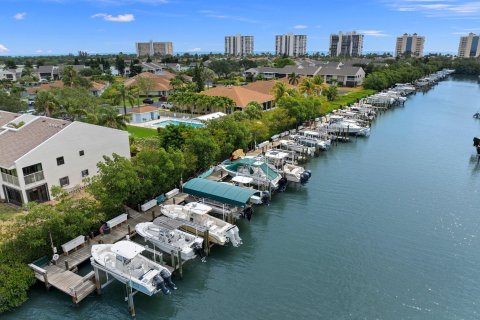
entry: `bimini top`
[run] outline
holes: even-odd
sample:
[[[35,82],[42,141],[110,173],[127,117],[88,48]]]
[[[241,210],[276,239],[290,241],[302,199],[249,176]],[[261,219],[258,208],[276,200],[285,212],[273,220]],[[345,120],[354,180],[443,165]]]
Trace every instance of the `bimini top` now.
[[[247,189],[228,184],[200,178],[195,178],[183,184],[183,192],[199,197],[208,198],[223,203],[239,207],[245,206],[249,201],[250,197],[259,191],[252,189]]]
[[[138,244],[131,241],[129,241],[123,240],[118,242],[113,245],[112,244],[111,250],[112,252],[125,258],[126,259],[132,259],[137,255],[144,251],[145,249],[144,247]]]

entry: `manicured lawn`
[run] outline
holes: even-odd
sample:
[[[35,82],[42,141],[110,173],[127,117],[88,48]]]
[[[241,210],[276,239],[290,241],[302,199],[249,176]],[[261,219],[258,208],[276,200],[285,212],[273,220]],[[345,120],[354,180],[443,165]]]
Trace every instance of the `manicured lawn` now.
[[[3,203],[0,203],[0,221],[3,221],[12,220],[23,212],[20,207],[16,207],[12,205]]]
[[[153,129],[140,127],[136,126],[127,125],[127,130],[133,137],[138,138],[145,138],[152,137],[157,135],[157,130]]]
[[[341,95],[339,95],[337,99],[334,101],[329,102],[325,107],[322,107],[322,115],[324,115],[334,110],[354,103],[361,99],[366,97],[375,93],[375,92],[376,91],[372,90],[362,89],[364,90],[354,91]]]

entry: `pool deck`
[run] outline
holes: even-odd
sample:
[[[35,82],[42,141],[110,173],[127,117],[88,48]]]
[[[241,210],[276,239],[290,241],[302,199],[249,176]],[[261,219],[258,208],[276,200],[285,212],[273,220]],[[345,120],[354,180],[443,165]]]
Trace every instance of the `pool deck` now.
[[[188,118],[176,117],[168,117],[162,116],[158,119],[157,119],[141,123],[129,123],[129,125],[141,127],[148,128],[156,129],[162,126],[156,126],[155,124],[160,122],[171,121],[188,122],[196,124],[200,124],[204,125],[203,123],[197,120]]]

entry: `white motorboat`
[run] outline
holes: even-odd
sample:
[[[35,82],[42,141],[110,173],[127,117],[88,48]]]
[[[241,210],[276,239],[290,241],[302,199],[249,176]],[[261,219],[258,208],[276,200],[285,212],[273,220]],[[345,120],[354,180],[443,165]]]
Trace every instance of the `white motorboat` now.
[[[288,181],[305,184],[309,180],[311,176],[311,172],[306,170],[302,167],[288,162],[287,160],[289,156],[289,153],[273,150],[269,150],[265,155],[266,159],[276,167],[279,171]]]
[[[293,140],[280,140],[279,143],[280,143],[279,147],[283,149],[284,149],[300,153],[301,154],[306,154],[309,156],[313,156],[315,153],[316,148],[314,147],[310,147],[304,146],[297,142]]]
[[[356,121],[352,120],[345,119],[340,116],[331,116],[329,121],[331,121],[327,128],[328,132],[335,133],[339,132],[344,133],[351,135],[357,135],[368,136],[370,133],[370,128],[361,126],[356,123]]]
[[[208,228],[211,241],[221,245],[224,245],[230,242],[235,247],[237,247],[243,243],[239,235],[239,231],[238,227],[222,220],[211,216],[208,214],[213,208],[202,203],[192,202],[184,206],[178,205],[165,205],[161,206],[161,212],[166,216],[176,220],[193,222],[194,223]]]
[[[135,226],[136,232],[146,240],[152,243],[161,250],[165,252],[180,251],[182,260],[187,260],[194,259],[198,253],[201,253],[203,238],[178,230],[173,230],[166,228],[159,224],[157,220],[153,222],[140,223]]]
[[[148,259],[141,254],[146,248],[132,241],[123,240],[113,244],[97,244],[92,246],[91,252],[94,262],[102,266],[113,276],[122,283],[126,283],[133,289],[150,296],[155,294],[161,291],[165,294],[170,294],[168,287],[175,290],[177,286],[172,282],[170,270],[161,265]]]

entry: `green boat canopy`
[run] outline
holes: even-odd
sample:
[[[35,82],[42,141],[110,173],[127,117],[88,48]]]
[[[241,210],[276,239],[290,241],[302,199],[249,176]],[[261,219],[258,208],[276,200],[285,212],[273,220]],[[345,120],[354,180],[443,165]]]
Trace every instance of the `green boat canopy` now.
[[[203,198],[208,198],[223,203],[239,207],[243,207],[248,203],[251,196],[255,194],[259,190],[247,189],[228,184],[200,178],[194,178],[187,182],[183,186],[183,192],[195,196]]]

